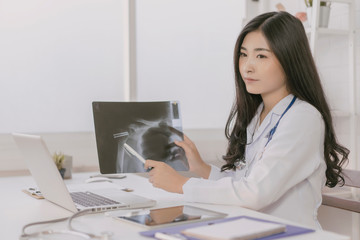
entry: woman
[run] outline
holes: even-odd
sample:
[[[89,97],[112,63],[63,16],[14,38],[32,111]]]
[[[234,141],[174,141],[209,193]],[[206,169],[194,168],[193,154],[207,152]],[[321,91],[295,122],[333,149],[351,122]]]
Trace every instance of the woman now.
[[[236,205],[249,208],[304,224],[314,228],[321,228],[317,220],[317,210],[322,201],[321,190],[325,185],[333,187],[344,180],[341,174],[342,166],[347,160],[349,151],[337,143],[329,109],[311,53],[302,23],[287,12],[272,12],[260,15],[248,23],[239,35],[234,52],[234,62],[236,86],[236,98],[226,126],[226,135],[229,141],[227,152],[224,158],[226,164],[220,169],[205,163],[201,158],[194,144],[186,136],[184,141],[175,143],[183,148],[189,161],[190,169],[203,178],[187,178],[180,175],[165,164],[150,160],[146,161],[145,168],[152,167],[149,180],[155,186],[172,192],[183,193],[186,201]]]

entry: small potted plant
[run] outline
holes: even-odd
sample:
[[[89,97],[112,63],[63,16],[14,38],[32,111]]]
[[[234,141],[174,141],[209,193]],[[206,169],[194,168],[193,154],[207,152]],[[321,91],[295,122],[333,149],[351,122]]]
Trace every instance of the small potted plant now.
[[[65,170],[67,169],[63,168],[63,164],[65,157],[65,155],[61,153],[57,153],[55,152],[52,157],[63,179],[64,178]]]
[[[319,27],[324,27],[324,28],[328,27],[329,18],[330,14],[330,7],[331,3],[330,2],[320,1],[320,8],[319,15],[320,13],[319,20]],[[307,8],[307,17],[309,24],[311,24],[313,0],[304,0]]]

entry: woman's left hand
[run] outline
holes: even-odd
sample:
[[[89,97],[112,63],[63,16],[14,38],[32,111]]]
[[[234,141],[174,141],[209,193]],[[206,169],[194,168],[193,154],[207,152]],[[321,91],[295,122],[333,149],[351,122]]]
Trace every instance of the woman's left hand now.
[[[152,169],[149,173],[150,179],[149,177],[149,182],[155,187],[163,189],[170,192],[179,193],[183,193],[182,186],[190,179],[181,175],[170,166],[166,163],[152,160],[146,160],[145,165],[145,169],[152,168]]]

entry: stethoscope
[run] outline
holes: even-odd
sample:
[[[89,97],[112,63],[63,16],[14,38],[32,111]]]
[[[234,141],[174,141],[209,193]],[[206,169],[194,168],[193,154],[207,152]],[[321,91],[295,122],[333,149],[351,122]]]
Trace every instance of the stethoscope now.
[[[297,97],[295,95],[292,100],[284,111],[275,125],[270,131],[268,137],[268,139],[261,154],[261,156],[269,142],[271,141],[273,136],[275,133],[280,122],[280,121],[286,113],[293,105]],[[240,170],[244,168],[247,165],[245,160],[238,160],[238,161],[234,163],[235,167]]]
[[[71,216],[69,217],[51,220],[39,222],[36,222],[25,225],[22,230],[22,235],[18,238],[21,240],[39,239],[43,239],[48,235],[71,235],[75,237],[79,237],[85,239],[109,240],[111,240],[114,233],[105,231],[98,235],[77,230],[72,226],[72,220],[77,217],[92,213],[92,209],[87,209],[75,213]],[[28,227],[42,224],[46,224],[59,222],[67,220],[68,220],[68,224],[67,229],[59,230],[46,230],[38,232],[30,233],[26,233],[25,231]]]
[[[285,110],[282,114],[281,116],[274,127],[270,130],[269,134],[268,139],[264,147],[265,148],[272,139],[272,138],[275,133],[280,121],[282,118],[290,108],[291,108],[295,101],[297,97],[295,95],[292,100]]]

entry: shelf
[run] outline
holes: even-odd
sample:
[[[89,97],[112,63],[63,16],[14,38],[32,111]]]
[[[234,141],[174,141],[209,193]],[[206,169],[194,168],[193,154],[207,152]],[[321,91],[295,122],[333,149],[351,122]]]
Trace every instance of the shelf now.
[[[341,35],[345,36],[349,34],[349,30],[345,29],[337,29],[321,28],[316,28],[316,31],[320,34],[324,34],[337,35]],[[310,28],[305,28],[305,31],[307,35],[311,34],[311,30],[313,30]]]
[[[337,3],[341,3],[348,4],[353,3],[353,0],[322,0],[320,1],[328,2]]]

